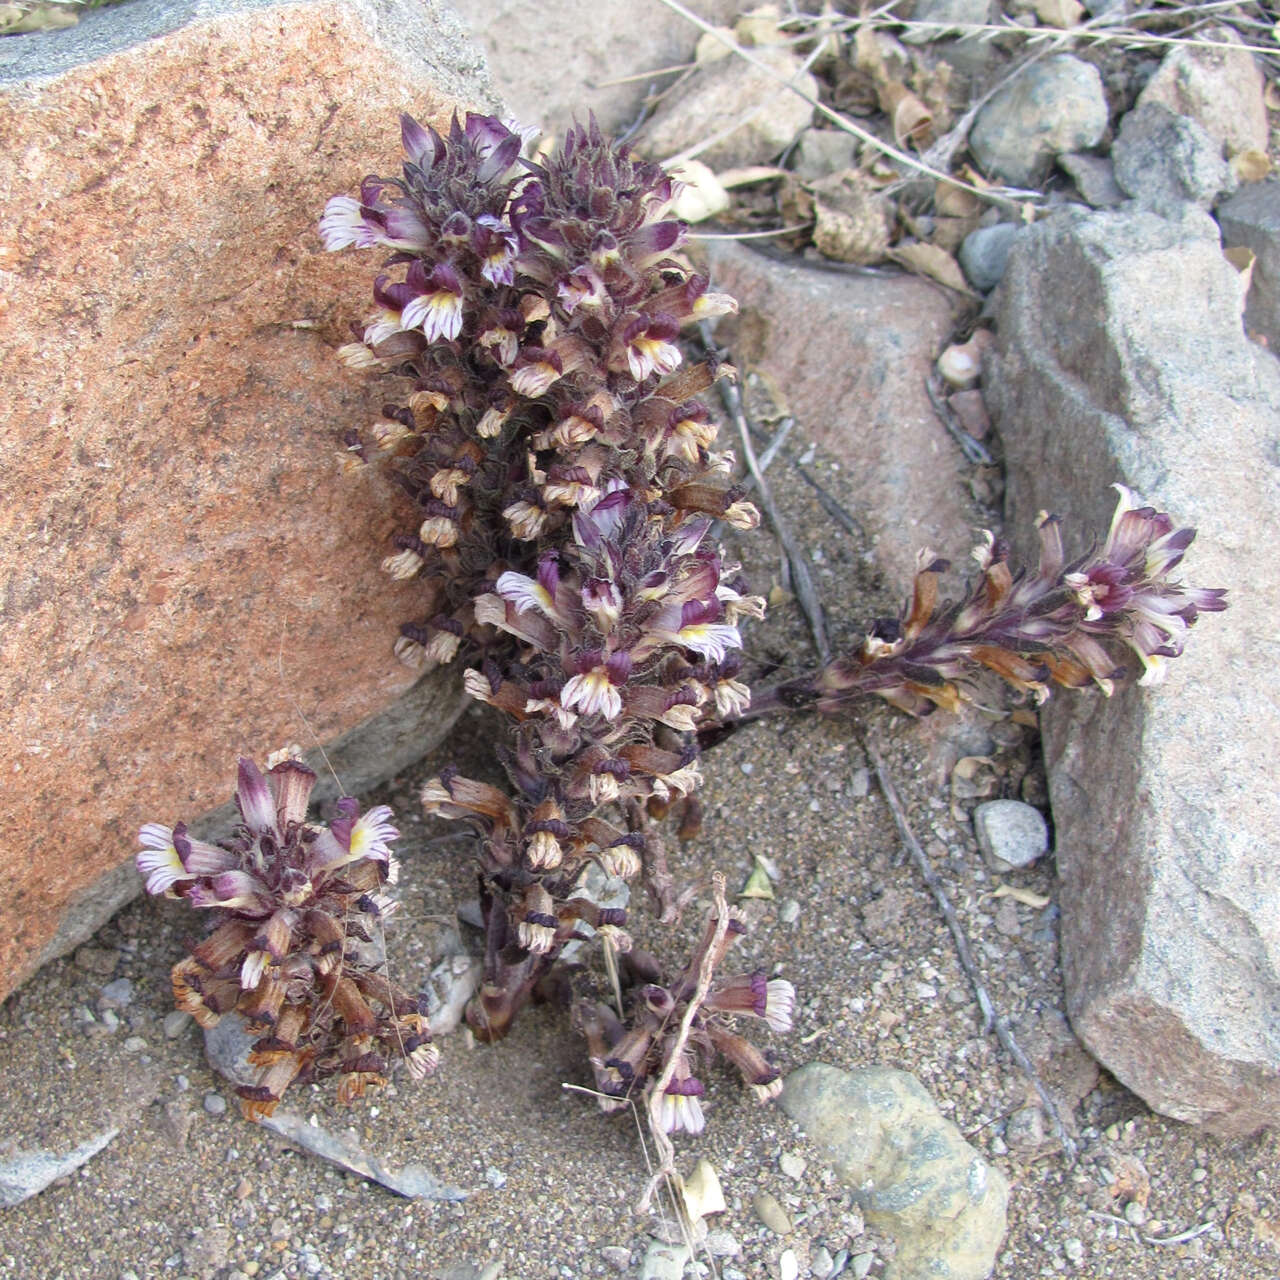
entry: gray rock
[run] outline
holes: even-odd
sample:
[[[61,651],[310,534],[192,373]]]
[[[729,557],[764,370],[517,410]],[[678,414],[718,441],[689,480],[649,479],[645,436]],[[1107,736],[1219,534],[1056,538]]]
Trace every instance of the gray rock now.
[[[730,128],[734,129],[727,137],[699,153],[698,158],[715,170],[772,162],[812,120],[812,107],[784,86],[789,81],[814,99],[819,95],[814,75],[802,69],[801,60],[779,45],[753,48],[752,57],[769,68],[774,74],[734,56],[703,66],[682,92],[667,98],[646,124],[637,144],[641,150],[659,160],[668,158]],[[737,125],[756,108],[749,120]]]
[[[1032,65],[996,94],[979,112],[970,136],[970,148],[983,170],[1017,186],[1031,185],[1044,178],[1055,156],[1091,148],[1101,140],[1108,123],[1108,110],[1100,74],[1094,66],[1068,54],[1058,54]]]
[[[102,988],[98,1001],[99,1010],[122,1009],[128,1007],[133,998],[133,984],[129,978],[119,978],[108,983]]]
[[[1215,26],[1199,32],[1200,40],[1221,42],[1225,48],[1212,49],[1182,41],[1172,48],[1138,97],[1137,106],[1157,103],[1196,121],[1205,131],[1231,154],[1251,149],[1265,152],[1268,148],[1269,130],[1263,95],[1264,77],[1254,55],[1241,46],[1240,37],[1228,26]]]
[[[640,1280],[683,1280],[685,1265],[691,1255],[688,1246],[684,1244],[670,1244],[655,1240],[650,1242],[641,1267]]]
[[[601,1258],[619,1272],[626,1271],[630,1266],[631,1254],[628,1248],[620,1246],[606,1246],[600,1250]]]
[[[598,87],[645,69],[667,67],[690,60],[699,31],[664,5],[637,4],[634,0],[560,0],[540,7],[533,22],[527,0],[454,0],[452,5],[485,50],[495,86],[508,109],[524,124],[537,124],[560,137],[573,122],[593,113],[606,131],[618,133],[633,124],[652,86],[664,87],[672,81],[666,76]],[[696,12],[711,23],[730,24],[742,8],[736,0],[699,0]]]
[[[792,1232],[793,1226],[786,1212],[776,1198],[771,1193],[761,1191],[753,1199],[753,1208],[758,1218],[770,1231],[779,1236],[787,1236]]]
[[[223,1015],[213,1027],[204,1030],[206,1056],[211,1068],[234,1085],[253,1085],[257,1082],[258,1068],[249,1063],[248,1056],[257,1037],[248,1033],[245,1019],[237,1012],[233,1011]]]
[[[175,1039],[182,1035],[190,1026],[195,1025],[190,1015],[183,1010],[175,1009],[166,1014],[163,1023],[163,1028],[166,1038]]]
[[[738,1257],[742,1251],[740,1243],[731,1232],[721,1229],[708,1231],[705,1243],[706,1250],[714,1257]]]
[[[1027,1106],[1014,1111],[1007,1119],[1005,1125],[1005,1140],[1011,1150],[1025,1156],[1036,1154],[1047,1139],[1044,1113],[1039,1106]]]
[[[1109,700],[1090,694],[1053,697],[1041,714],[1061,884],[1061,947],[1070,1021],[1091,1054],[1157,1111],[1233,1134],[1280,1122],[1280,802],[1269,745],[1280,737],[1274,673],[1280,590],[1270,539],[1280,524],[1280,364],[1242,333],[1240,276],[1222,257],[1216,226],[1206,213],[1185,205],[1171,219],[1131,207],[1115,212],[1060,211],[1018,240],[996,299],[999,344],[988,356],[987,400],[1005,443],[1008,474],[1006,527],[1028,557],[1035,513],[1045,507],[1062,515],[1078,546],[1108,526],[1114,501],[1107,485],[1120,480],[1200,534],[1179,574],[1194,584],[1234,588],[1227,614],[1202,617],[1162,685],[1126,688]]]
[[[221,1116],[227,1112],[227,1102],[220,1093],[210,1092],[203,1097],[203,1108],[210,1116]]]
[[[960,265],[971,284],[981,292],[987,292],[998,284],[1004,272],[1010,247],[1021,228],[1015,223],[1000,223],[994,226],[978,228],[965,237],[958,254]]]
[[[1005,1232],[1008,1184],[942,1115],[924,1087],[910,1074],[881,1066],[847,1071],[814,1061],[789,1075],[780,1102],[786,1113],[803,1127],[816,1148],[824,1154],[871,1224],[895,1236],[898,1252],[885,1271],[886,1280],[986,1280]]]
[[[1124,117],[1111,152],[1116,184],[1139,202],[1160,210],[1184,201],[1209,207],[1221,192],[1233,190],[1236,182],[1232,170],[1223,158],[1221,145],[1191,118],[1179,115],[1158,103],[1149,103],[1136,108]]]
[[[278,1107],[271,1115],[263,1118],[261,1124],[300,1148],[381,1185],[407,1198],[457,1202],[466,1198],[466,1191],[439,1182],[425,1166],[416,1163],[406,1165],[398,1170],[391,1167],[380,1157],[365,1150],[352,1130],[342,1135],[332,1134],[321,1125],[311,1123],[304,1116]]]
[[[1003,872],[1031,865],[1048,851],[1048,829],[1043,815],[1032,806],[1017,800],[999,799],[977,805],[973,815],[975,834],[982,853],[993,870]]]
[[[816,181],[848,170],[854,166],[854,150],[852,137],[840,130],[820,130],[809,128],[803,133],[795,150],[793,167],[797,177],[804,181]]]
[[[911,15],[913,20],[920,23],[938,24],[938,31],[912,31],[903,36],[904,42],[917,44],[944,38],[950,27],[986,24],[991,18],[991,0],[917,0]]]
[[[42,1191],[53,1182],[79,1168],[109,1144],[120,1132],[120,1128],[113,1127],[87,1139],[70,1151],[60,1152],[41,1150],[13,1152],[0,1157],[0,1207],[8,1208],[21,1203]]]
[[[1082,198],[1094,208],[1112,208],[1124,203],[1126,196],[1115,181],[1114,167],[1110,158],[1084,152],[1063,154],[1058,157],[1057,163],[1073,180]]]
[[[1270,181],[1247,184],[1217,208],[1216,214],[1225,247],[1248,247],[1255,255],[1250,287],[1246,298],[1245,324],[1251,336],[1264,339],[1272,352],[1280,354],[1280,181]]]

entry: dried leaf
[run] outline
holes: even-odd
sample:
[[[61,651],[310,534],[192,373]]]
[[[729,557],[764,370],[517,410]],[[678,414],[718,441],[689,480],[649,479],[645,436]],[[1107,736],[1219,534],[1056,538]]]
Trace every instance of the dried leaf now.
[[[980,214],[983,210],[983,202],[973,193],[953,183],[947,182],[937,182],[934,194],[934,207],[938,215],[945,217],[965,218]]]
[[[1253,268],[1256,261],[1256,254],[1250,249],[1244,246],[1225,248],[1223,253],[1228,262],[1237,270],[1241,277],[1246,294],[1251,286]]]
[[[967,296],[973,296],[955,259],[941,247],[919,241],[897,245],[887,256],[915,273],[925,275],[943,285]]]
[[[1027,889],[1002,883],[994,890],[993,897],[998,898],[1009,897],[1022,904],[1035,909],[1042,909],[1048,906],[1052,900],[1048,897],[1039,894]]]
[[[958,250],[969,233],[976,229],[980,221],[980,214],[967,217],[936,217],[933,221],[932,231],[926,238],[931,243],[954,255]]]
[[[890,117],[895,139],[900,148],[908,141],[923,142],[932,131],[933,115],[922,101],[900,82],[891,82],[880,87],[879,98],[882,108]]]
[[[699,1160],[692,1174],[683,1181],[682,1191],[685,1209],[691,1221],[695,1222],[709,1215],[727,1211],[727,1206],[716,1170],[706,1158]]]
[[[876,31],[868,25],[857,27],[854,36],[850,60],[856,69],[875,80],[887,79],[883,46]]]
[[[730,198],[717,177],[707,165],[695,159],[691,159],[669,168],[669,172],[682,183],[671,205],[671,212],[677,217],[689,223],[701,222],[722,212],[730,206]]]
[[[1262,181],[1271,172],[1272,166],[1269,157],[1262,151],[1250,149],[1237,153],[1231,160],[1231,167],[1239,181],[1247,183]]]
[[[1034,8],[1036,15],[1042,24],[1062,29],[1066,29],[1079,25],[1084,16],[1085,10],[1079,0],[1034,0]]]

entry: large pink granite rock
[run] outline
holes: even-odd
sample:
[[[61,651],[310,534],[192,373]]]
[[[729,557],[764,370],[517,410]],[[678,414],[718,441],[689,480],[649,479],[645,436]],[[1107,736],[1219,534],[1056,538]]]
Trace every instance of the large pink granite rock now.
[[[398,162],[398,111],[443,124],[457,104],[487,103],[482,61],[441,5],[413,0],[313,0],[291,3],[141,0],[89,14],[74,30],[10,40],[0,55],[0,184],[8,203],[0,234],[0,335],[8,421],[0,445],[0,579],[4,584],[4,625],[0,640],[0,768],[7,783],[0,846],[0,998],[45,958],[75,944],[137,887],[128,863],[140,821],[197,815],[228,799],[237,750],[261,756],[288,741],[347,739],[347,788],[384,776],[438,740],[456,713],[452,680],[430,678],[405,702],[413,678],[390,655],[398,621],[413,613],[413,586],[391,585],[377,569],[393,519],[386,482],[373,474],[342,477],[335,456],[338,432],[377,414],[380,392],[332,356],[367,304],[369,256],[324,254],[313,226],[327,196]]]

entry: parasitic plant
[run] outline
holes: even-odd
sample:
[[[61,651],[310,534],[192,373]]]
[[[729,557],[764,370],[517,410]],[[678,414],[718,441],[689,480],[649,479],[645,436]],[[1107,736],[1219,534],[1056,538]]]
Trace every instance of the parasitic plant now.
[[[240,759],[235,799],[241,820],[229,840],[218,846],[190,837],[185,824],[143,826],[136,863],[150,893],[182,898],[192,907],[213,912],[217,927],[171,971],[175,1004],[207,1029],[234,1010],[257,1036],[248,1061],[259,1070],[256,1083],[237,1089],[247,1118],[269,1115],[291,1083],[336,1074],[338,1099],[346,1102],[383,1083],[391,1061],[403,1058],[412,1077],[419,1080],[434,1070],[439,1054],[431,1042],[425,998],[409,994],[385,974],[382,923],[396,904],[383,890],[394,883],[399,869],[389,844],[399,836],[386,805],[362,813],[354,798],[339,799],[336,817],[327,825],[310,825],[305,818],[316,775],[298,759],[285,758],[263,774],[251,760]]]
[[[759,523],[699,394],[734,371],[713,358],[687,365],[679,336],[687,324],[736,310],[681,254],[685,228],[668,216],[672,178],[603,138],[594,124],[572,129],[553,155],[522,160],[527,137],[493,117],[470,114],[443,136],[404,117],[402,174],[364,180],[357,195],[331,198],[319,226],[324,247],[386,250],[368,318],[338,354],[350,367],[383,373],[392,389],[379,422],[344,437],[347,466],[383,461],[413,503],[413,527],[397,535],[383,570],[418,583],[420,604],[394,648],[415,669],[459,663],[466,691],[502,714],[505,788],[445,768],[421,789],[425,812],[468,823],[475,834],[485,936],[482,981],[466,1015],[478,1037],[499,1039],[532,997],[561,998],[586,1044],[602,1108],[616,1111],[643,1090],[654,1122],[668,1132],[701,1130],[704,1064],[722,1056],[763,1101],[778,1094],[779,1071],[742,1032],[751,1021],[788,1031],[795,996],[790,983],[761,971],[726,978],[718,969],[743,925],[720,897],[688,964],[674,971],[632,945],[617,882],[642,882],[668,924],[687,900],[667,865],[658,823],[699,786],[699,734],[768,710],[806,706],[833,713],[874,694],[913,714],[955,705],[983,669],[1043,698],[1050,684],[1110,687],[1124,674],[1117,648],[1134,649],[1152,680],[1200,612],[1224,608],[1223,593],[1182,587],[1168,579],[1194,535],[1125,492],[1104,546],[1068,564],[1054,517],[1040,518],[1041,563],[1034,574],[1012,572],[1004,543],[987,535],[978,582],[956,604],[938,599],[943,562],[925,553],[909,606],[871,630],[858,652],[755,697],[743,678],[741,622],[765,609],[716,544],[717,521],[745,530]],[[391,813],[342,800],[328,828],[305,822],[313,774],[292,759],[262,775],[241,761],[237,836],[221,848],[191,840],[184,828],[145,827],[139,863],[149,887],[217,911],[223,922],[174,972],[175,998],[206,1025],[234,1007],[262,1034],[254,1049],[261,1080],[243,1093],[248,1114],[268,1112],[290,1081],[337,1072],[343,1099],[381,1080],[397,1056],[419,1077],[435,1065],[422,1003],[386,979],[378,946],[393,870]],[[598,945],[614,982],[610,992],[577,955],[583,942]]]

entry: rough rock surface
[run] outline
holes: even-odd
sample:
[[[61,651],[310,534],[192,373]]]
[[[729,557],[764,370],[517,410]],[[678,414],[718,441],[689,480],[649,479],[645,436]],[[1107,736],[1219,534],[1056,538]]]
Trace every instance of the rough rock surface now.
[[[1158,103],[1179,114],[1193,118],[1231,154],[1247,150],[1267,151],[1269,131],[1263,95],[1264,77],[1254,55],[1244,48],[1210,49],[1187,42],[1172,48],[1139,96],[1137,106]],[[1200,31],[1200,39],[1238,46],[1243,42],[1229,27],[1217,26]]]
[[[561,136],[571,124],[593,112],[605,131],[619,134],[635,122],[651,82],[642,80],[620,85],[609,82],[689,61],[700,30],[662,4],[639,4],[632,0],[560,0],[531,10],[527,0],[454,0],[454,7],[486,52],[496,88],[505,104],[523,124],[538,125]],[[693,0],[687,7],[715,25],[729,22],[744,7],[735,0]],[[665,88],[672,78],[654,75],[652,83]]]
[[[762,46],[750,50],[754,59],[769,68],[769,72],[736,56],[720,60],[703,67],[680,93],[669,96],[645,125],[636,145],[646,154],[658,159],[666,159],[730,130],[727,136],[698,153],[698,158],[714,170],[772,162],[810,122],[814,112],[808,103],[785,87],[788,81],[813,99],[818,97],[818,81],[804,68],[800,59],[782,47]]]
[[[1045,175],[1055,155],[1089,149],[1099,143],[1108,125],[1108,109],[1100,74],[1095,66],[1067,54],[1058,54],[1031,66],[1001,90],[980,110],[970,136],[970,148],[983,170],[1008,182],[1019,185],[1034,184]]]
[[[1024,537],[1041,507],[1063,514],[1067,531],[1105,529],[1114,497],[1106,486],[1120,480],[1200,532],[1184,566],[1189,581],[1232,589],[1228,613],[1202,618],[1162,686],[1128,689],[1108,702],[1099,696],[1052,699],[1044,716],[1044,740],[1062,885],[1062,953],[1070,1016],[1083,1042],[1117,1077],[1163,1114],[1237,1134],[1280,1121],[1280,878],[1276,875],[1280,805],[1270,744],[1280,735],[1280,709],[1274,677],[1280,593],[1270,542],[1280,518],[1280,364],[1241,332],[1241,279],[1223,257],[1209,216],[1185,205],[1177,222],[1140,210],[1058,214],[1018,240],[997,300],[999,345],[989,362],[986,395],[1008,451],[1008,529]]]
[[[873,278],[783,264],[731,242],[712,242],[707,254],[715,286],[737,297],[741,314],[731,323],[722,322],[721,341],[728,340],[743,372],[754,371],[766,378],[814,440],[846,461],[858,499],[851,512],[875,542],[877,559],[892,584],[906,591],[913,576],[917,551],[926,545],[957,562],[968,556],[976,514],[964,503],[958,478],[963,456],[935,415],[922,384],[952,327],[951,304],[942,291],[915,277]]]
[[[343,479],[334,458],[338,430],[376,414],[380,393],[332,357],[364,309],[374,263],[367,256],[323,254],[313,225],[327,195],[398,161],[397,111],[408,109],[442,124],[459,99],[483,99],[482,63],[444,7],[398,0],[273,4],[139,1],[87,14],[77,28],[5,41],[0,72],[0,168],[10,216],[0,242],[8,305],[0,329],[12,389],[1,457],[9,496],[0,519],[6,622],[0,645],[0,693],[7,711],[0,761],[9,789],[0,877],[0,997],[44,958],[83,939],[139,885],[126,863],[140,821],[200,815],[227,796],[236,750],[261,754],[288,741],[332,740],[391,707],[413,682],[389,655],[397,622],[412,612],[412,587],[391,587],[377,569],[393,519],[387,482],[372,474]],[[414,719],[369,754],[351,756],[353,788],[414,758],[453,717],[452,679],[420,686]]]
[[[1280,182],[1272,180],[1247,185],[1215,210],[1225,247],[1248,247],[1255,255],[1245,314],[1246,328],[1252,336],[1264,338],[1272,352],[1280,353]]]
[[[1154,101],[1136,108],[1124,117],[1111,152],[1116,184],[1128,195],[1156,209],[1186,201],[1208,208],[1222,192],[1235,189],[1235,176],[1223,157],[1221,145],[1193,119],[1174,112]]]
[[[875,1066],[849,1071],[812,1061],[788,1075],[780,1104],[828,1159],[868,1219],[894,1234],[898,1251],[884,1273],[887,1280],[982,1280],[990,1274],[1005,1231],[1008,1185],[1003,1175],[967,1143],[915,1077],[897,1069]]]

